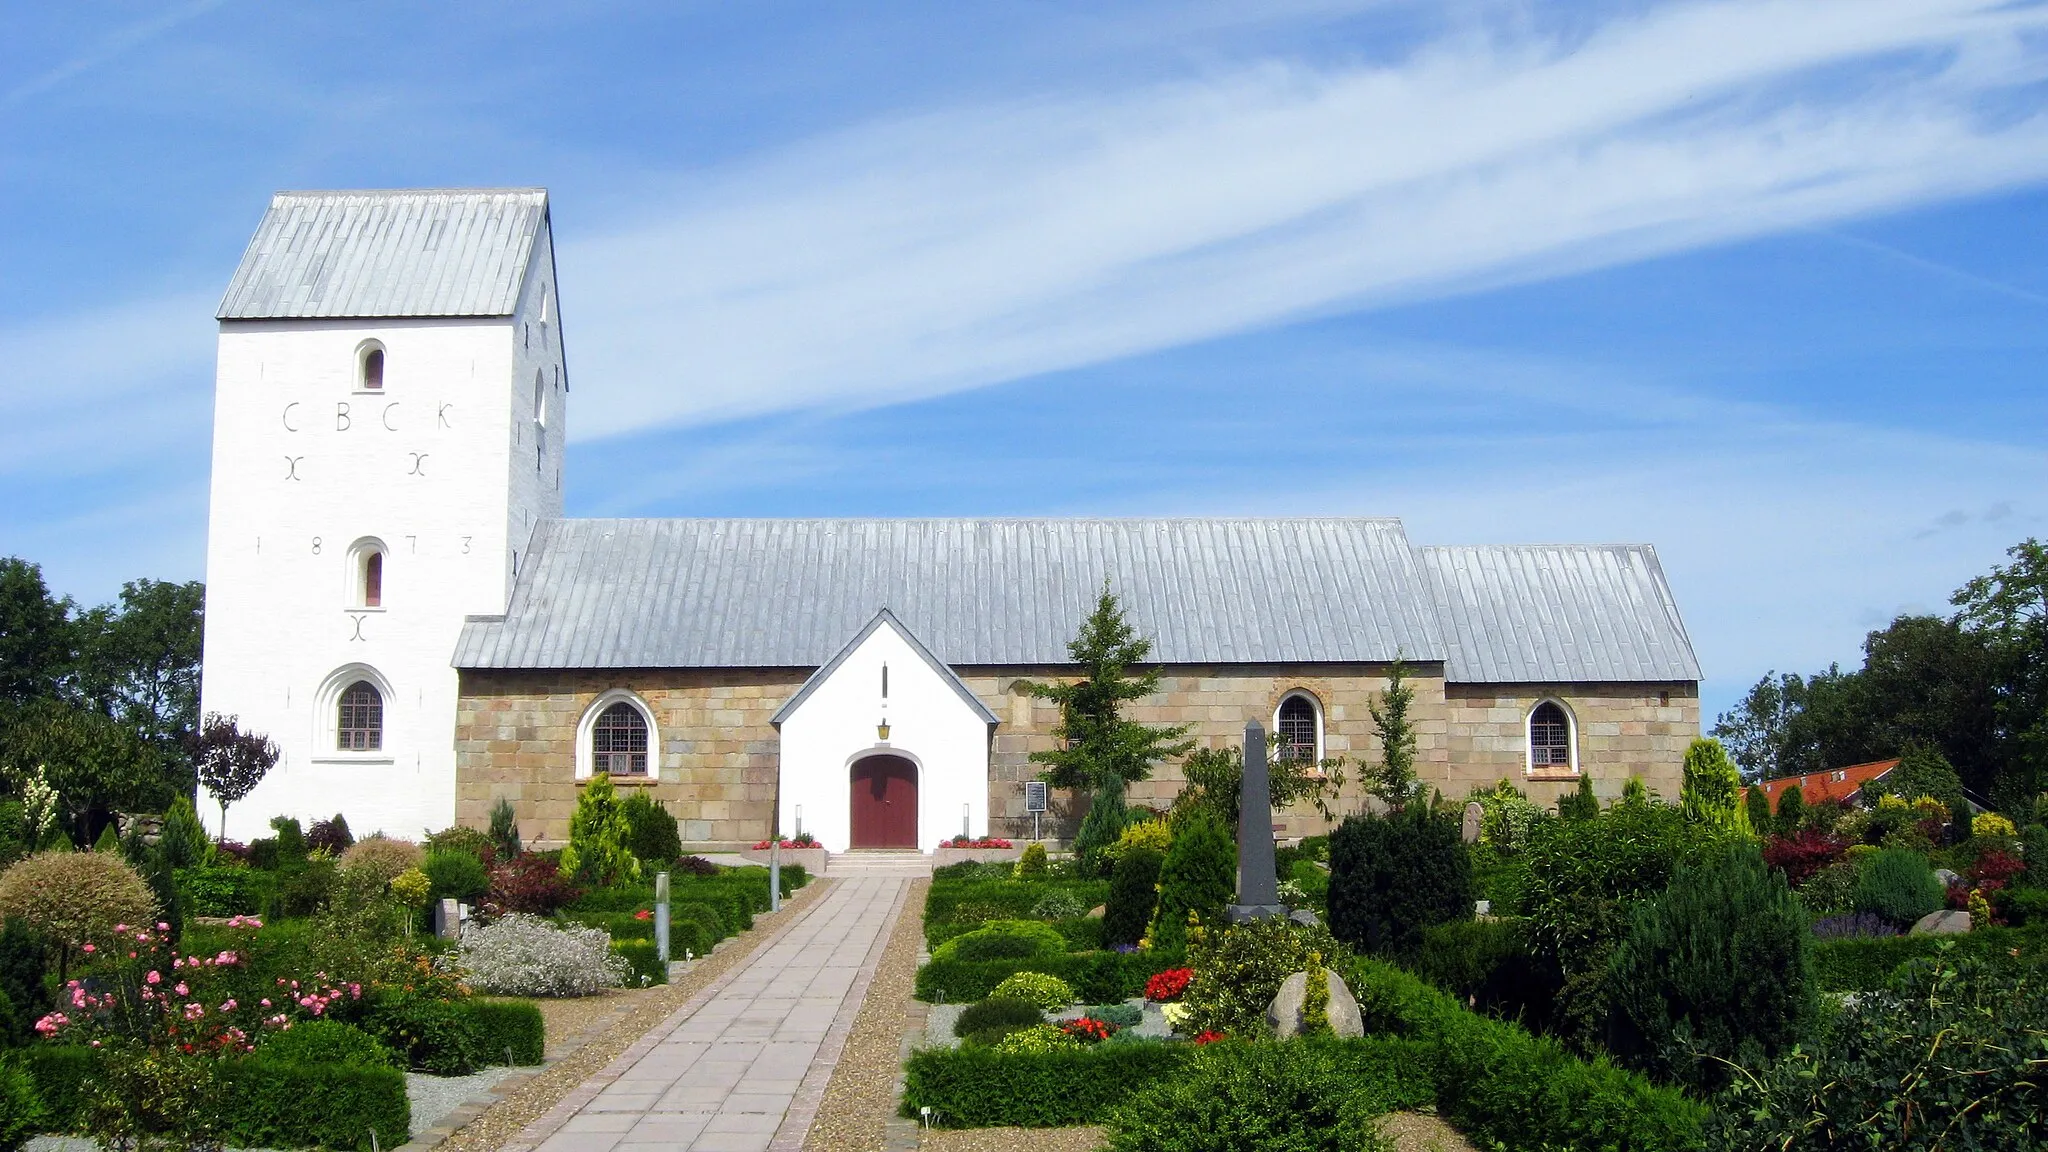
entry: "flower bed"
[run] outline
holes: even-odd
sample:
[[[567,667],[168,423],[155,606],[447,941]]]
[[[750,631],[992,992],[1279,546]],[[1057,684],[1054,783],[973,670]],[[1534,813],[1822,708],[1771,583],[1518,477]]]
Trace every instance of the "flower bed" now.
[[[785,869],[799,865],[810,875],[822,875],[827,870],[830,854],[824,847],[815,844],[803,845],[784,840],[780,852],[780,865]],[[742,857],[757,864],[765,866],[770,863],[770,850],[765,840],[739,852]]]
[[[1005,839],[993,837],[972,838],[956,837],[941,843],[933,853],[933,864],[935,868],[966,862],[990,863],[1015,861],[1021,858],[1024,852]]]

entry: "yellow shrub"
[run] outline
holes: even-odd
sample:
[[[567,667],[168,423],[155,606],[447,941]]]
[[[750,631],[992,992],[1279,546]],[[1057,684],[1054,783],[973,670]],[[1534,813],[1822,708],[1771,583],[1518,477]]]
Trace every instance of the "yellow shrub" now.
[[[2009,838],[2017,836],[2017,828],[2011,820],[1999,814],[1987,812],[1980,814],[1973,818],[1970,828],[1974,837],[2002,837]]]
[[[1903,798],[1895,795],[1886,794],[1879,797],[1877,807],[1879,811],[1905,810],[1912,806]]]

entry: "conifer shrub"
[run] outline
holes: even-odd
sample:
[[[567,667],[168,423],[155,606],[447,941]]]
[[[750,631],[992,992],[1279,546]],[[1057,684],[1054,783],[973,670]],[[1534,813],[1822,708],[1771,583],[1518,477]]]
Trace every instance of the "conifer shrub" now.
[[[501,796],[495,802],[490,812],[489,834],[501,859],[508,861],[519,856],[523,848],[521,841],[515,808],[510,799]]]
[[[1870,855],[1859,865],[1853,898],[1853,910],[1876,914],[1902,928],[1943,907],[1946,896],[1945,889],[1924,856],[1908,849],[1886,848]]]
[[[1041,879],[1046,875],[1048,868],[1047,854],[1042,844],[1034,843],[1026,847],[1013,868],[1012,878],[1022,881]]]
[[[1622,1059],[1661,1080],[1683,1082],[1703,1092],[1725,1085],[1730,1061],[1753,1064],[1774,1058],[1808,1036],[1816,1020],[1818,1001],[1807,915],[1780,874],[1772,871],[1754,848],[1739,846],[1679,871],[1663,894],[1635,906],[1630,933],[1614,951],[1608,976],[1608,994],[1613,1013],[1610,1045]]]
[[[1103,782],[1096,789],[1073,842],[1076,863],[1081,876],[1098,877],[1107,872],[1104,851],[1119,841],[1128,819],[1122,780]]]
[[[1394,1143],[1379,1131],[1378,1119],[1390,1110],[1423,1108],[1434,1103],[1435,1089],[1427,1069],[1410,1060],[1371,1059],[1389,1045],[1255,1044],[1227,1041],[1199,1048],[1175,1075],[1157,1079],[1106,1116],[1111,1152],[1238,1152],[1245,1149],[1284,1149],[1288,1152],[1392,1152]]]
[[[1768,795],[1761,785],[1746,788],[1744,801],[1748,820],[1752,829],[1759,835],[1763,835],[1776,828],[1776,819],[1773,815]]]
[[[1561,819],[1580,820],[1595,818],[1599,815],[1600,806],[1593,791],[1592,782],[1589,775],[1581,772],[1575,792],[1560,798],[1557,808]]]
[[[570,824],[570,844],[563,850],[560,866],[562,874],[592,885],[609,885],[622,880],[638,880],[641,871],[639,862],[630,849],[631,829],[608,774],[598,773],[585,782]]]
[[[158,857],[171,868],[189,868],[203,865],[210,855],[208,837],[198,818],[190,800],[183,796],[174,798],[164,817],[155,851]]]
[[[1701,738],[1691,742],[1684,759],[1681,798],[1681,807],[1688,822],[1703,824],[1728,834],[1751,835],[1755,833],[1741,804],[1739,771],[1717,739]]]
[[[310,849],[304,830],[296,818],[280,816],[272,819],[269,824],[275,833],[275,858],[277,866],[282,867],[303,862],[308,856]]]
[[[1462,841],[1460,817],[1414,804],[1407,809],[1385,817],[1351,816],[1331,836],[1331,871],[1328,898],[1330,931],[1338,940],[1373,954],[1410,955],[1419,947],[1423,930],[1434,924],[1472,917],[1476,894],[1470,857]]]
[[[1158,902],[1157,888],[1165,855],[1154,848],[1134,846],[1125,849],[1114,866],[1103,921],[1103,941],[1108,946],[1139,944]]]
[[[1802,787],[1796,783],[1786,787],[1778,797],[1773,825],[1780,836],[1791,836],[1807,823],[1807,813]]]
[[[1205,806],[1197,806],[1187,811],[1162,862],[1159,875],[1159,895],[1149,933],[1151,948],[1179,951],[1186,946],[1188,917],[1191,913],[1214,922],[1235,895],[1237,858],[1235,842],[1218,817]]]
[[[679,828],[676,819],[644,790],[638,790],[627,796],[618,806],[629,828],[627,848],[642,865],[645,873],[667,870],[670,864],[682,855]]]

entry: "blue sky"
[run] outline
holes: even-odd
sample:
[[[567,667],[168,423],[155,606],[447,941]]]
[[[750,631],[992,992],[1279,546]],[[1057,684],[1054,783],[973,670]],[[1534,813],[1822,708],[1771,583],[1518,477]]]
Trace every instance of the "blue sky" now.
[[[131,577],[202,577],[214,303],[274,188],[537,184],[552,189],[571,376],[570,514],[1370,514],[1403,516],[1417,542],[1649,541],[1659,548],[1706,668],[1709,716],[1765,671],[1855,662],[1863,634],[1903,610],[1940,610],[1949,591],[2026,535],[2048,535],[2048,6],[1987,0],[1746,0],[1661,4],[1268,0],[1264,3],[348,5],[78,4],[17,11],[0,50],[0,334],[15,369],[0,385],[0,551],[37,559],[60,592],[99,602]]]

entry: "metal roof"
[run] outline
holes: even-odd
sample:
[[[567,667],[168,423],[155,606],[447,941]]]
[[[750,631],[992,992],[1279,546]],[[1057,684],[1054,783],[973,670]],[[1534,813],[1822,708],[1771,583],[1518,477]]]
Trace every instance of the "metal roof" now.
[[[967,688],[953,669],[940,660],[887,609],[883,609],[827,663],[811,675],[800,688],[771,718],[771,724],[779,726],[792,716],[801,706],[844,662],[875,631],[886,624],[896,632],[932,671],[940,677],[968,707],[990,725],[998,724],[998,717]]]
[[[504,617],[474,618],[463,627],[453,663],[462,668],[819,667],[885,607],[949,666],[1068,664],[1067,646],[1107,580],[1139,633],[1153,640],[1152,659],[1167,664],[1354,662],[1443,659],[1433,604],[1402,526],[1392,519],[574,519],[539,524]]]
[[[1447,648],[1446,678],[1452,682],[1509,683],[1698,681],[1700,668],[1653,547],[1645,545],[1580,546],[1574,545],[1425,547],[1416,549],[1439,612]]]
[[[217,319],[463,317],[508,316],[515,311],[536,238],[548,221],[547,195],[544,189],[430,189],[373,191],[284,191],[275,194],[233,277],[217,312]]]

